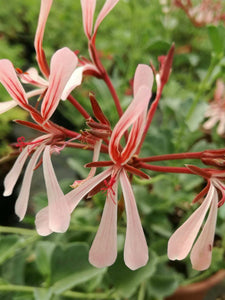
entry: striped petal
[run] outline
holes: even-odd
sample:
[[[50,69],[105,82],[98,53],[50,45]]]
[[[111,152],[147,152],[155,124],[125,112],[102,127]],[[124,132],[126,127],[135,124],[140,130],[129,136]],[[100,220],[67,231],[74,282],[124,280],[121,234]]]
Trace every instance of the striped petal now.
[[[5,188],[3,196],[8,196],[12,194],[13,189],[20,175],[25,162],[29,154],[29,150],[28,146],[26,147],[25,147],[18,157],[14,164],[12,168],[7,175],[4,180],[4,188]]]
[[[133,84],[134,96],[135,96],[141,86],[145,86],[149,88],[150,89],[152,89],[154,78],[152,70],[148,65],[143,64],[139,64],[136,69],[134,77],[134,86]]]
[[[91,38],[92,32],[93,20],[95,9],[96,4],[96,0],[81,0],[82,13],[83,21],[83,25],[85,34],[89,40]]]
[[[49,86],[45,96],[42,103],[41,110],[42,115],[46,121],[51,117],[55,110],[61,98],[62,94],[67,82],[75,69],[77,65],[78,60],[76,55],[72,51],[65,47],[55,52],[51,60],[50,73],[49,82]]]
[[[122,169],[120,176],[120,180],[123,193],[124,197],[126,211],[127,221],[127,226],[125,243],[124,252],[124,259],[125,263],[131,270],[135,270],[147,264],[148,258],[148,249],[146,241],[140,219],[131,185],[125,171]]]
[[[47,192],[48,200],[49,222],[49,227],[52,231],[57,232],[64,232],[68,229],[70,221],[70,212],[66,201],[63,193],[59,185],[52,165],[50,151],[50,146],[46,146],[44,151],[43,158],[43,166],[44,176]]]
[[[103,20],[109,13],[119,1],[120,0],[106,0],[105,4],[104,5],[99,14],[95,23],[94,31],[94,35],[96,35],[98,28],[100,24]]]
[[[13,107],[17,106],[17,102],[13,100],[9,101],[3,102],[0,102],[0,114],[1,114],[13,108]]]
[[[43,143],[41,146],[39,146],[32,156],[27,166],[24,176],[20,192],[15,205],[15,212],[20,219],[20,222],[24,217],[27,209],[30,192],[31,183],[34,169],[36,165],[38,159],[45,146]]]
[[[175,232],[170,238],[168,244],[168,255],[169,259],[174,260],[176,259],[181,260],[187,256],[191,249],[195,239],[199,231],[213,198],[214,192],[214,188],[211,184],[207,195],[200,207],[195,211],[179,229],[175,231]]]
[[[41,4],[40,11],[37,28],[35,38],[34,44],[36,52],[36,56],[39,67],[41,71],[46,78],[48,78],[49,74],[49,69],[44,51],[42,47],[44,33],[47,20],[53,1],[54,0],[41,0]]]
[[[25,91],[24,90],[21,84],[18,79],[14,68],[12,64],[9,60],[5,59],[1,59],[3,60],[0,60],[0,81],[12,98],[14,100],[21,106],[26,109],[26,106],[28,102]]]
[[[117,193],[118,184],[117,180],[113,186],[113,192],[108,191],[103,213],[99,227],[96,235],[91,247],[89,254],[89,259],[90,263],[96,267],[100,268],[112,265],[115,261],[117,256]]]
[[[129,127],[135,123],[144,111],[146,111],[150,98],[151,94],[151,90],[145,86],[141,86],[135,96],[133,100],[129,106],[116,125],[112,133],[109,145],[109,152],[110,156],[114,163],[126,163],[122,160],[120,151],[119,150],[120,145],[120,141],[125,132]],[[139,138],[131,150],[130,153],[126,154],[128,158],[132,156],[135,152],[138,145]],[[134,131],[131,131],[132,136],[128,138],[131,139]],[[141,136],[143,132],[139,131],[139,135]]]
[[[194,246],[191,252],[191,256],[190,256],[192,264],[193,269],[200,271],[202,271],[208,269],[211,263],[212,255],[212,251],[215,232],[216,222],[217,218],[218,202],[218,197],[217,192],[215,188],[213,188],[213,192],[211,205],[209,214],[206,222],[203,229]]]

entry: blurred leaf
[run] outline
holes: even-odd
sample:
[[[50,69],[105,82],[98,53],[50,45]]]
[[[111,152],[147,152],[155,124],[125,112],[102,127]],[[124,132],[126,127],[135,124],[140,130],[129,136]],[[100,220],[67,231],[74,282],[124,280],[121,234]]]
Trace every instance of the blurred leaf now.
[[[140,284],[146,279],[152,276],[156,268],[157,260],[156,254],[155,253],[151,251],[149,261],[146,266],[134,271],[130,270],[129,268],[125,266],[122,252],[119,253],[116,261],[113,266],[111,266],[108,270],[109,275],[111,279],[117,290],[118,294],[124,297],[128,298],[132,296]]]
[[[48,288],[44,289],[46,288],[36,288],[34,291],[34,296],[35,300],[51,300],[52,296],[52,289],[50,288],[46,289]]]
[[[87,281],[92,278],[105,272],[105,269],[98,269],[90,265],[88,261],[88,252],[89,250],[87,244],[83,243],[75,243],[67,245],[66,247],[56,247],[53,253],[52,258],[51,266],[52,280],[53,286],[52,286],[54,293],[58,294],[71,288],[76,285]]]
[[[224,32],[222,32],[222,29],[223,28],[212,25],[209,25],[208,28],[208,33],[211,43],[213,50],[217,55],[223,55],[224,49]]]
[[[43,276],[49,276],[51,271],[51,262],[52,254],[56,246],[55,243],[47,241],[39,241],[36,245],[35,253],[36,255],[36,261],[37,267],[40,272]]]
[[[205,112],[208,106],[207,103],[203,102],[199,102],[196,107],[195,109],[189,118],[186,122],[190,131],[192,132],[198,129],[199,126],[202,121],[203,121]]]

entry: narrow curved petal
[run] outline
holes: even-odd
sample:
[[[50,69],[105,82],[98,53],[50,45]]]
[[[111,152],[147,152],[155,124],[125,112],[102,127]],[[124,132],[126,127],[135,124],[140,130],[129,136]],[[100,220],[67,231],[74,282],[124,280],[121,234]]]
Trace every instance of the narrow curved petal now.
[[[77,65],[78,60],[76,54],[69,49],[65,47],[55,52],[51,60],[50,73],[49,82],[49,86],[45,96],[42,103],[41,110],[42,115],[46,121],[51,117],[55,110],[61,98],[62,94],[67,82],[75,69]]]
[[[211,184],[207,195],[200,207],[194,212],[180,228],[176,230],[174,234],[170,238],[168,244],[168,255],[169,259],[174,260],[176,259],[181,260],[187,256],[191,249],[195,239],[199,231],[204,219],[213,197],[214,193],[214,188],[212,184]]]
[[[38,159],[45,146],[43,143],[35,152],[34,152],[27,166],[24,176],[20,192],[15,205],[15,212],[20,219],[20,222],[24,217],[27,209],[30,192],[30,188],[34,169]]]
[[[38,22],[35,38],[34,44],[36,52],[36,56],[39,67],[44,76],[48,78],[49,74],[49,69],[44,51],[42,47],[44,33],[47,20],[53,1],[54,0],[41,0],[41,4]]]
[[[96,35],[98,28],[100,24],[103,20],[109,13],[119,1],[120,0],[106,0],[105,4],[104,5],[99,14],[95,23],[94,31],[94,35]]]
[[[89,254],[89,262],[96,267],[100,268],[112,265],[115,261],[117,256],[117,192],[118,184],[117,180],[113,186],[114,195],[112,192],[108,191],[103,213],[99,227],[96,235],[91,247]]]
[[[136,69],[134,77],[133,91],[134,97],[141,86],[145,86],[149,88],[151,91],[153,84],[154,80],[154,76],[151,68],[147,65],[143,64],[139,64]]]
[[[25,147],[16,160],[12,168],[6,176],[4,180],[4,186],[5,190],[4,191],[4,196],[8,196],[12,194],[13,189],[20,175],[25,162],[29,154],[29,150],[28,146],[26,147]]]
[[[218,197],[216,189],[214,187],[211,205],[209,214],[203,229],[194,246],[191,252],[191,256],[190,256],[192,264],[193,269],[200,271],[202,271],[208,269],[211,263],[212,255],[212,251],[215,232],[216,222],[217,218],[218,202]]]
[[[53,232],[49,227],[49,211],[48,207],[46,207],[42,209],[37,213],[35,220],[36,229],[38,234],[42,236],[46,236],[52,233]]]
[[[21,106],[26,109],[26,105],[28,102],[27,97],[26,99],[26,94],[21,84],[18,79],[14,68],[12,64],[9,60],[5,59],[1,59],[3,60],[0,60],[0,81],[12,98],[14,100]]]
[[[30,84],[39,87],[47,87],[48,85],[48,81],[47,81],[43,78],[40,75],[39,77],[38,71],[34,68],[30,68],[24,73],[19,74],[19,76],[22,82],[26,84]]]
[[[119,150],[120,145],[120,141],[125,132],[131,125],[135,123],[144,111],[146,111],[151,95],[151,89],[145,86],[141,86],[138,90],[133,100],[129,106],[116,125],[112,133],[109,145],[109,152],[110,156],[114,163],[120,162],[121,164],[121,154]],[[138,142],[137,144],[130,155],[135,152],[136,149],[138,145]],[[139,132],[140,135],[142,135],[142,132]]]
[[[44,178],[46,186],[48,199],[49,222],[49,227],[52,231],[57,232],[64,232],[68,229],[70,221],[70,212],[66,201],[63,193],[59,185],[54,171],[53,166],[51,161],[50,146],[46,146],[43,155],[43,164]]]
[[[148,258],[148,248],[144,234],[137,208],[134,196],[131,185],[125,171],[122,169],[120,176],[120,180],[123,193],[124,197],[126,211],[127,221],[127,226],[125,243],[124,252],[124,259],[125,263],[130,269],[135,270],[147,264]]]
[[[86,35],[88,39],[90,39],[92,34],[93,20],[96,4],[96,0],[81,0],[82,14],[83,20],[83,24],[85,35]]]
[[[76,207],[83,197],[87,194],[96,186],[105,179],[112,173],[112,168],[109,168],[96,176],[86,181],[76,188],[65,195],[65,197],[71,213]]]
[[[12,100],[8,101],[2,102],[0,102],[0,114],[1,114],[11,109],[16,106],[17,106],[17,105],[16,101]]]

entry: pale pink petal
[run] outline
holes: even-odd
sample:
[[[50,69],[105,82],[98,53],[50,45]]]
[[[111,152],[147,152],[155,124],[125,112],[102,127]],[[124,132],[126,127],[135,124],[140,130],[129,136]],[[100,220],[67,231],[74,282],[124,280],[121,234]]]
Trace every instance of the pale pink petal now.
[[[148,258],[148,248],[144,234],[137,208],[134,196],[131,185],[125,171],[122,169],[120,176],[120,180],[123,193],[124,197],[126,211],[127,221],[127,226],[125,243],[124,252],[124,259],[125,263],[130,269],[135,270],[147,264]]]
[[[41,0],[41,4],[40,11],[37,28],[35,38],[34,44],[36,52],[36,56],[39,67],[42,73],[48,78],[49,74],[49,70],[44,51],[43,52],[42,46],[45,27],[47,20],[52,4],[53,0]]]
[[[67,203],[69,207],[71,214],[83,197],[87,194],[96,186],[109,176],[110,176],[112,172],[112,168],[109,168],[96,176],[91,178],[83,183],[79,186],[65,195]]]
[[[116,125],[112,133],[109,145],[109,153],[112,160],[116,163],[116,162],[120,162],[121,158],[121,154],[119,150],[120,145],[120,141],[125,132],[131,125],[135,123],[143,112],[146,111],[151,95],[151,89],[145,86],[141,86],[135,96],[133,100],[129,106]],[[141,136],[142,132],[140,132]]]
[[[90,63],[88,63],[84,65],[75,69],[75,70],[68,81],[63,91],[61,99],[64,100],[66,100],[69,94],[77,87],[82,83],[83,77],[84,72],[91,72],[96,73],[98,74],[99,72],[96,66]]]
[[[48,207],[46,207],[42,209],[36,214],[35,222],[37,233],[42,236],[46,236],[52,233],[53,232],[49,227],[49,211]]]
[[[83,21],[83,25],[85,34],[89,40],[91,38],[92,32],[93,20],[95,9],[96,4],[96,0],[81,0],[82,13]]]
[[[151,91],[153,84],[154,78],[152,70],[148,65],[143,64],[139,64],[136,69],[134,77],[133,91],[134,97],[141,86],[147,86]]]
[[[206,130],[212,129],[216,123],[217,123],[219,119],[217,115],[214,116],[210,118],[203,124],[203,128]]]
[[[212,255],[212,251],[215,232],[216,222],[217,218],[218,202],[218,197],[216,189],[214,187],[213,192],[211,206],[209,214],[203,229],[194,246],[191,252],[190,258],[191,258],[192,265],[193,269],[200,271],[202,271],[208,269],[211,263]]]
[[[218,79],[216,83],[216,87],[214,95],[214,99],[217,101],[220,101],[223,96],[225,92],[225,86],[223,80],[219,79]]]
[[[112,265],[115,261],[117,256],[117,193],[118,183],[117,180],[113,186],[114,194],[112,191],[108,191],[103,213],[99,227],[96,235],[91,247],[89,254],[89,262],[96,267],[100,268]]]
[[[44,178],[46,186],[48,199],[49,222],[49,227],[52,231],[57,232],[64,232],[68,229],[70,221],[70,212],[66,201],[63,193],[59,185],[52,165],[50,152],[51,148],[50,146],[46,146],[44,151],[43,158],[43,164]]]
[[[40,87],[47,87],[48,85],[48,81],[47,81],[40,76],[39,77],[38,71],[34,68],[30,68],[24,73],[22,73],[18,75],[23,83],[30,84]]]
[[[30,191],[31,183],[32,178],[34,169],[36,165],[38,159],[45,146],[44,144],[40,145],[33,154],[27,166],[24,176],[20,192],[15,205],[15,212],[20,219],[20,222],[24,217],[27,209]]]
[[[98,28],[100,24],[103,20],[109,13],[119,1],[120,0],[106,0],[105,4],[104,5],[99,14],[95,23],[94,31],[94,35],[96,35]]]
[[[6,89],[14,101],[15,100],[21,107],[26,108],[26,104],[28,103],[25,92],[21,84],[18,79],[14,68],[12,64],[9,60],[5,59],[1,59],[3,60],[0,60],[0,81],[2,84]]]
[[[0,114],[1,114],[15,107],[16,105],[17,107],[17,102],[14,101],[14,100],[10,100],[12,101],[0,102]]]
[[[83,77],[84,66],[83,66],[75,69],[75,70],[72,74],[65,87],[63,91],[61,99],[64,100],[66,100],[68,96],[75,88],[81,84]]]
[[[4,180],[4,186],[5,190],[4,191],[4,196],[8,196],[12,194],[13,189],[20,175],[25,162],[29,154],[28,147],[29,146],[25,147],[18,157],[13,166],[9,172],[6,176]]]
[[[219,135],[223,135],[225,132],[225,115],[223,118],[222,116],[218,126],[217,131],[217,132]]]
[[[176,230],[174,234],[170,238],[168,244],[168,255],[169,259],[174,260],[176,259],[181,260],[187,256],[191,249],[195,239],[199,231],[204,219],[213,197],[214,188],[211,184],[207,195],[200,207],[194,212],[180,228]]]
[[[49,86],[45,96],[42,103],[41,110],[42,115],[46,122],[54,112],[61,98],[62,94],[67,82],[75,69],[77,65],[78,60],[76,54],[69,49],[65,47],[55,52],[51,60],[50,73],[49,82]]]

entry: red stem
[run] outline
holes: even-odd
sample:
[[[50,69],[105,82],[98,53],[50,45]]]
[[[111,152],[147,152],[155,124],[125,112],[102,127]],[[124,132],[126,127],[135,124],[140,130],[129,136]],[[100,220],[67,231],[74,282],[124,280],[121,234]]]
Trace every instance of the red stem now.
[[[69,95],[67,99],[68,99],[73,106],[82,114],[85,119],[88,119],[92,117],[89,114],[79,103],[72,95]]]
[[[141,163],[140,162],[139,167],[142,168],[158,172],[174,173],[178,173],[195,174],[192,171],[185,167],[175,167],[159,166],[151,165],[143,163]]]
[[[177,153],[171,154],[159,155],[150,157],[140,158],[138,159],[142,162],[151,162],[162,161],[169,160],[186,159],[200,159],[204,151],[200,152],[186,153]]]
[[[118,114],[120,118],[123,114],[123,111],[120,104],[120,101],[113,85],[112,84],[112,83],[108,75],[105,70],[104,76],[103,74],[103,79],[105,82],[112,96],[118,113]]]

